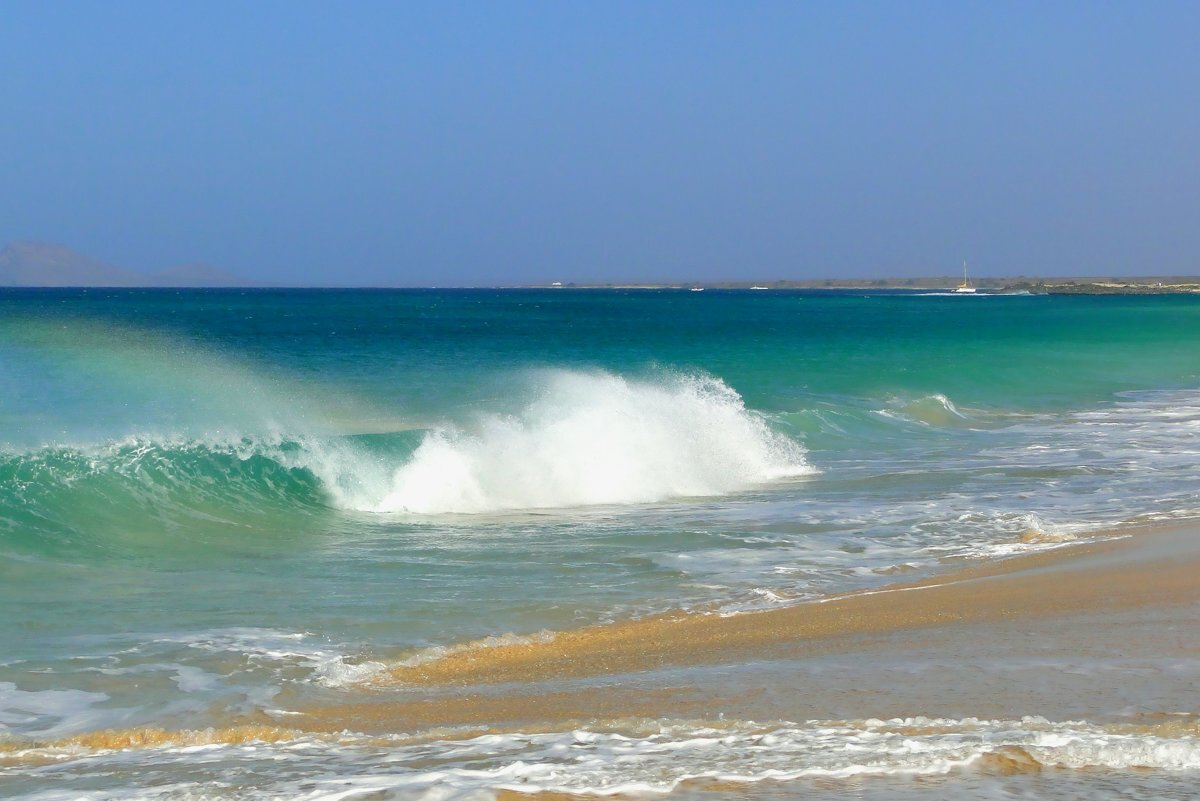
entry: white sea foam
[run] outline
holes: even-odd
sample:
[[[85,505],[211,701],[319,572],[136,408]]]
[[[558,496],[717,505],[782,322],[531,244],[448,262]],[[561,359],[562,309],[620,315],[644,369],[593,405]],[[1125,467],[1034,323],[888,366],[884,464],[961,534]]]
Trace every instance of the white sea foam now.
[[[385,668],[384,664],[373,661],[354,661],[331,645],[310,643],[311,634],[255,628],[230,628],[156,639],[156,643],[174,643],[205,651],[241,654],[252,665],[268,668],[277,673],[290,668],[301,668],[303,678],[327,686],[336,687],[361,682]]]
[[[305,738],[277,744],[193,745],[81,755],[38,770],[41,780],[87,781],[88,774],[118,786],[92,796],[94,783],[72,798],[101,798],[116,790],[125,798],[219,797],[253,799],[282,797],[323,801],[365,797],[488,798],[501,789],[606,795],[667,793],[690,781],[753,782],[874,777],[969,775],[996,762],[1034,770],[1044,766],[1117,771],[1149,769],[1164,775],[1200,769],[1200,739],[1174,730],[1055,722],[1032,716],[1018,720],[936,719],[917,717],[904,719],[789,723],[624,721],[614,726],[541,733],[496,733],[465,739],[432,740],[399,736],[391,743],[344,733],[334,738]],[[171,774],[190,777],[189,785],[163,783]],[[141,767],[154,764],[153,781],[146,781]],[[227,782],[230,776],[238,777],[236,792]]]
[[[716,377],[679,375],[650,380],[634,380],[607,373],[555,371],[546,374],[540,395],[517,415],[483,417],[473,429],[448,428],[430,432],[407,463],[397,468],[383,497],[342,495],[354,507],[373,511],[423,514],[496,512],[507,510],[653,502],[676,497],[710,496],[743,490],[766,482],[813,473],[799,444],[771,429],[761,417],[748,410],[739,395]]]
[[[19,689],[13,682],[0,682],[0,734],[11,730],[48,736],[54,736],[65,730],[64,721],[76,722],[83,718],[93,722],[97,717],[92,713],[92,707],[109,699],[107,694],[70,689],[29,691]]]

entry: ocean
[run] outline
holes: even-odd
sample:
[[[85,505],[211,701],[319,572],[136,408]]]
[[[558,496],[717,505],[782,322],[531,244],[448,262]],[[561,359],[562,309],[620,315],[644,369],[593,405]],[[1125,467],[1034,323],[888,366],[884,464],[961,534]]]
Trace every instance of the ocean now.
[[[620,693],[695,686],[804,686],[786,661],[755,653],[739,664],[670,666],[632,676],[540,682],[534,693],[604,689],[606,714],[535,724],[434,726],[319,732],[303,723],[307,710],[395,698],[432,703],[451,691],[381,683],[393,668],[515,644],[552,642],[559,632],[664,614],[728,616],[800,604],[1031,551],[1066,548],[1097,533],[1200,515],[1195,467],[1200,455],[1200,298],[1189,296],[1058,296],[826,291],[530,290],[0,290],[0,795],[24,799],[482,799],[535,790],[642,797],[852,798],[1173,796],[1200,781],[1200,744],[1195,731],[1131,730],[1121,715],[1178,712],[1150,691],[1091,720],[1061,720],[1038,711],[1003,719],[914,708],[902,718],[883,717],[864,696],[845,720],[791,718],[787,698],[746,703],[744,720],[694,699],[686,716],[649,713]],[[986,772],[964,768],[1016,747],[1058,767],[1052,772]],[[1196,661],[1158,668],[1200,679]],[[822,678],[864,668],[830,662]]]

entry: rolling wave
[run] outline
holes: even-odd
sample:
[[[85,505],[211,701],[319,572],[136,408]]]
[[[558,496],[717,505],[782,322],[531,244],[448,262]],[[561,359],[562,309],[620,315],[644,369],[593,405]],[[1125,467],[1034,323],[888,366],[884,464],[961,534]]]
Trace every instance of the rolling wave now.
[[[514,415],[482,415],[471,425],[353,437],[283,435],[207,438],[144,435],[88,446],[48,446],[29,451],[0,453],[0,532],[12,537],[53,535],[75,539],[96,531],[169,531],[198,523],[250,525],[264,516],[311,515],[330,510],[418,515],[490,513],[523,509],[632,504],[736,492],[762,483],[812,473],[800,444],[774,431],[718,378],[684,374],[636,381],[607,373],[552,371],[541,375],[532,401]]]
[[[974,422],[965,414],[944,394],[934,394],[914,399],[904,400],[894,400],[889,407],[875,412],[881,416],[902,420],[926,426],[944,428],[958,428],[971,426]]]
[[[96,544],[117,535],[133,538],[146,534],[180,531],[189,526],[249,525],[269,515],[310,513],[326,504],[320,480],[309,470],[294,462],[303,456],[301,444],[284,441],[269,443],[246,440],[226,442],[134,438],[88,447],[51,446],[29,452],[0,454],[0,535],[10,542],[35,541],[45,547]]]

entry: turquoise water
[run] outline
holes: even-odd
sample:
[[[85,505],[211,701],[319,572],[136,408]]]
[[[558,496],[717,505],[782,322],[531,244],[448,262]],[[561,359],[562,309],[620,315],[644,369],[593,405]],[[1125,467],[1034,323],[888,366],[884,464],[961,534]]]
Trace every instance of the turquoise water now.
[[[1055,544],[1115,525],[1200,512],[1194,477],[1200,416],[1200,300],[1188,296],[1078,297],[642,290],[280,291],[2,290],[0,305],[0,738],[49,739],[107,727],[213,725],[231,715],[278,708],[281,698],[327,698],[384,665],[434,648],[496,635],[520,636],[676,608],[730,611],[768,607],[936,570],[948,556],[986,557]],[[136,797],[137,780],[117,769],[115,785],[67,769],[78,796]],[[25,776],[20,792],[40,792],[51,779]]]

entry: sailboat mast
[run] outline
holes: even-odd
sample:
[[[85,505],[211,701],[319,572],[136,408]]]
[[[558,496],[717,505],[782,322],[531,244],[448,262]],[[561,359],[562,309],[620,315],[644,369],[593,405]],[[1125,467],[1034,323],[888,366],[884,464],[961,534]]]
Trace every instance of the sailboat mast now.
[[[954,291],[955,293],[970,294],[975,293],[976,289],[970,285],[968,274],[968,269],[966,260],[963,261],[963,281]]]

